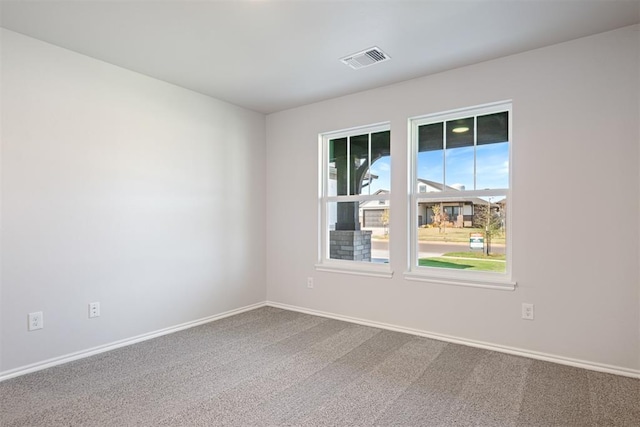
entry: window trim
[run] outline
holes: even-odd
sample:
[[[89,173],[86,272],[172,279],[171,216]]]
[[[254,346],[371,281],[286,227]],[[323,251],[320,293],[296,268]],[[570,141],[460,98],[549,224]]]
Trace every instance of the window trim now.
[[[509,127],[508,131],[509,145],[509,183],[507,189],[485,190],[464,190],[464,197],[472,197],[493,196],[497,193],[505,196],[512,203],[513,175],[512,163],[513,153],[513,139],[512,135],[513,111],[511,99],[477,106],[457,109],[413,117],[408,120],[409,135],[408,166],[408,201],[409,205],[408,214],[408,264],[404,276],[406,280],[419,281],[446,285],[465,286],[502,290],[514,290],[517,285],[512,276],[512,252],[513,248],[512,229],[513,207],[507,209],[506,253],[506,273],[475,271],[467,271],[419,266],[418,261],[419,246],[418,235],[418,219],[417,204],[419,200],[430,199],[419,192],[417,181],[418,126],[433,123],[437,123],[467,117],[471,115],[475,117],[500,112],[507,111],[509,115]],[[439,198],[460,197],[461,191],[445,190],[437,193]],[[474,173],[474,183],[476,178]]]
[[[370,262],[332,259],[327,257],[329,229],[327,207],[328,203],[335,202],[381,200],[389,201],[389,207],[391,206],[390,193],[380,194],[329,196],[328,181],[328,173],[329,155],[328,144],[330,140],[368,133],[391,131],[391,124],[387,121],[335,131],[319,133],[318,138],[318,212],[318,246],[317,259],[314,267],[318,271],[360,275],[374,277],[390,278],[394,275],[391,266],[391,250],[389,250],[389,262],[383,264]],[[391,232],[391,227],[389,223],[389,232]]]

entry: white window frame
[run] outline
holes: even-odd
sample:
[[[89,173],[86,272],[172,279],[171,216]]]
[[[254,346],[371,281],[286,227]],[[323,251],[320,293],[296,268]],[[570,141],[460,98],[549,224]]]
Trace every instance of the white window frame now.
[[[512,128],[512,102],[507,100],[499,102],[420,116],[409,119],[410,137],[408,155],[409,228],[408,233],[409,248],[408,255],[408,269],[404,274],[405,279],[449,285],[477,287],[502,290],[515,290],[516,283],[512,278],[512,250],[513,246],[512,231],[513,227],[512,212],[513,171],[512,166],[513,147]],[[463,193],[457,190],[444,190],[436,194],[438,198],[482,197],[497,196],[506,196],[510,204],[506,214],[507,227],[506,238],[506,273],[476,271],[464,271],[451,269],[419,266],[418,261],[419,252],[418,229],[418,217],[417,206],[419,201],[433,199],[435,195],[427,193],[420,193],[417,183],[418,131],[419,126],[474,116],[479,116],[508,111],[509,123],[508,135],[509,139],[509,180],[508,189],[476,190],[465,190]],[[474,173],[474,183],[476,178]]]
[[[327,206],[331,202],[360,202],[374,200],[387,202],[390,207],[390,192],[381,194],[329,196],[329,141],[336,139],[391,130],[390,121],[371,125],[357,127],[319,134],[318,143],[319,149],[318,156],[319,161],[318,214],[319,218],[318,225],[318,258],[314,268],[319,271],[333,272],[377,277],[390,278],[393,274],[391,267],[391,251],[389,251],[389,263],[376,263],[364,261],[341,260],[329,258],[329,222]],[[390,219],[392,214],[389,212]]]

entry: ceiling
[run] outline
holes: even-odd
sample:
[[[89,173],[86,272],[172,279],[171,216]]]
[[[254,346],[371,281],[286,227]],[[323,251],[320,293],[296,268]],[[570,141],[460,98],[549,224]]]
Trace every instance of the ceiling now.
[[[0,23],[2,27],[259,112],[269,113],[537,48],[633,24],[640,22],[640,0],[563,1],[491,0],[459,1],[303,1],[148,1],[0,1]],[[355,71],[340,62],[340,58],[374,46],[381,48],[393,59]]]

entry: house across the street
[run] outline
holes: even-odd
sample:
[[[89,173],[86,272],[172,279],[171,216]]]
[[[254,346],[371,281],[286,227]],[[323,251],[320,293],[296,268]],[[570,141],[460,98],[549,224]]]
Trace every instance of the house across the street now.
[[[418,226],[433,224],[439,207],[441,220],[445,221],[448,226],[460,228],[467,227],[473,227],[475,221],[474,217],[480,209],[484,212],[490,203],[492,212],[498,214],[503,211],[506,205],[505,199],[495,203],[490,202],[477,197],[462,197],[453,199],[449,197],[441,199],[431,199],[427,202],[419,202],[417,211],[418,215]],[[360,224],[364,228],[382,227],[388,225],[388,212],[385,216],[385,211],[389,209],[389,201],[373,200],[360,203]],[[449,191],[453,190],[462,191],[466,188],[461,185],[446,186],[440,183],[419,178],[417,184],[419,193],[441,192],[445,189]],[[381,194],[388,193],[388,190],[379,190],[374,194]],[[434,212],[435,205],[439,206]]]

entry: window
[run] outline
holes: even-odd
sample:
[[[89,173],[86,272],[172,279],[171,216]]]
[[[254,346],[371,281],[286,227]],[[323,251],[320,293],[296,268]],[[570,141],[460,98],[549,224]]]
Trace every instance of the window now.
[[[321,166],[320,171],[320,244],[318,269],[335,270],[386,276],[391,276],[389,267],[390,163],[390,129],[388,124],[383,124],[320,135]]]
[[[458,284],[468,284],[488,287],[513,288],[510,276],[510,218],[509,203],[510,197],[511,103],[501,103],[421,117],[411,120],[410,199],[410,239],[411,245],[408,278]]]

